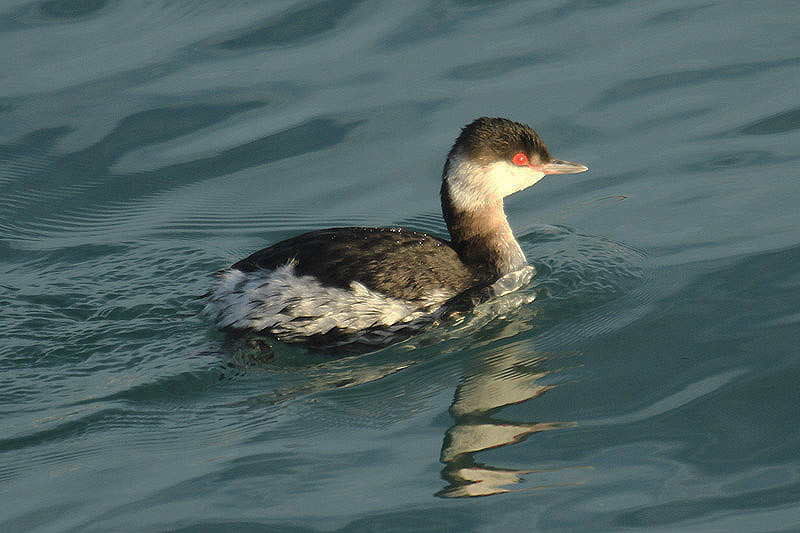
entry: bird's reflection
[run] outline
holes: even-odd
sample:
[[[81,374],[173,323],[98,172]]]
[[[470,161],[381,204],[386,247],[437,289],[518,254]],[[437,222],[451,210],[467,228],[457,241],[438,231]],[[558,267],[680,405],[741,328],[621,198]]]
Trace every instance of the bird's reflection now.
[[[573,484],[575,480],[565,481],[565,477],[557,474],[561,469],[518,470],[499,467],[477,462],[473,456],[479,452],[520,442],[535,433],[575,426],[575,422],[514,422],[496,419],[492,415],[502,407],[533,399],[559,385],[553,383],[552,375],[559,371],[546,368],[548,360],[517,345],[507,345],[489,357],[477,358],[466,370],[449,410],[454,422],[446,433],[440,459],[443,464],[442,477],[450,484],[436,495],[451,498],[481,496],[508,492],[524,480],[531,480],[534,486],[529,488],[539,488]]]
[[[478,309],[462,324],[428,339],[421,336],[378,354],[358,355],[333,359],[321,356],[315,364],[309,364],[311,355],[301,349],[293,362],[291,350],[283,349],[279,362],[268,356],[254,359],[246,354],[253,350],[262,355],[265,351],[258,346],[248,344],[249,350],[238,350],[238,359],[254,361],[280,375],[281,387],[248,399],[248,405],[271,405],[299,395],[362,385],[379,380],[421,362],[449,353],[472,354],[465,366],[449,410],[453,423],[445,433],[440,459],[444,466],[440,475],[449,484],[435,495],[445,498],[484,496],[514,491],[556,487],[581,483],[585,466],[571,466],[564,468],[541,468],[533,466],[523,469],[508,468],[476,461],[475,454],[522,442],[535,433],[573,427],[577,424],[570,421],[510,421],[496,416],[503,408],[532,400],[568,382],[565,371],[575,366],[564,362],[576,354],[541,353],[532,349],[529,336],[523,340],[521,334],[535,327],[536,321],[517,313],[511,321],[502,319],[503,310],[520,308],[519,298],[527,298],[526,294],[514,293],[496,301],[489,310]]]

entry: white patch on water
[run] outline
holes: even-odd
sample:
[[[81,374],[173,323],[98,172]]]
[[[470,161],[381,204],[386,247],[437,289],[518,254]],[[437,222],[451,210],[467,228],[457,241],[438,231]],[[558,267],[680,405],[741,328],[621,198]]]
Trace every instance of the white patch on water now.
[[[492,284],[492,288],[496,297],[503,296],[517,290],[530,283],[533,278],[536,274],[536,268],[532,265],[527,264],[519,269],[500,277]]]

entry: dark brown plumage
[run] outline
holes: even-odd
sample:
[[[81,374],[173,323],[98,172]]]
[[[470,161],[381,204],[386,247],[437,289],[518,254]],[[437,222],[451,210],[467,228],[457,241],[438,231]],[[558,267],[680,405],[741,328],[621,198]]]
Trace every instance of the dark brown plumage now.
[[[477,273],[460,261],[458,255],[448,242],[423,233],[396,228],[345,227],[314,231],[294,237],[262,250],[238,262],[231,267],[246,272],[275,269],[295,260],[295,271],[298,275],[313,276],[322,284],[347,289],[354,280],[369,288],[391,297],[414,301],[422,299],[433,289],[439,288],[455,294],[467,289],[481,281]]]

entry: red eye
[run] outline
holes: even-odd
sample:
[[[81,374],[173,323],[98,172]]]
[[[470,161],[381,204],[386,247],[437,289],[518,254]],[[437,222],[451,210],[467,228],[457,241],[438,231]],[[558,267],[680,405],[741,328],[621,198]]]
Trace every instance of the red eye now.
[[[520,166],[524,166],[529,164],[528,158],[523,152],[519,152],[513,156],[512,161],[515,165]]]

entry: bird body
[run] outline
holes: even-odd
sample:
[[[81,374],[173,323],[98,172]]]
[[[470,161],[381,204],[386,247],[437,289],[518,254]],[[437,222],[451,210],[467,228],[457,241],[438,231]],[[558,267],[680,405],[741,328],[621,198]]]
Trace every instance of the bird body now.
[[[218,273],[219,282],[210,295],[206,308],[222,329],[267,333],[283,341],[330,347],[351,344],[377,346],[393,342],[423,329],[446,311],[492,295],[491,285],[499,279],[527,268],[526,259],[508,224],[503,207],[503,197],[535,184],[547,174],[583,172],[586,166],[553,159],[536,133],[527,126],[505,119],[483,117],[465,126],[448,155],[443,171],[441,193],[443,214],[451,237],[450,241],[403,228],[333,228],[309,232],[278,243],[257,252]]]

